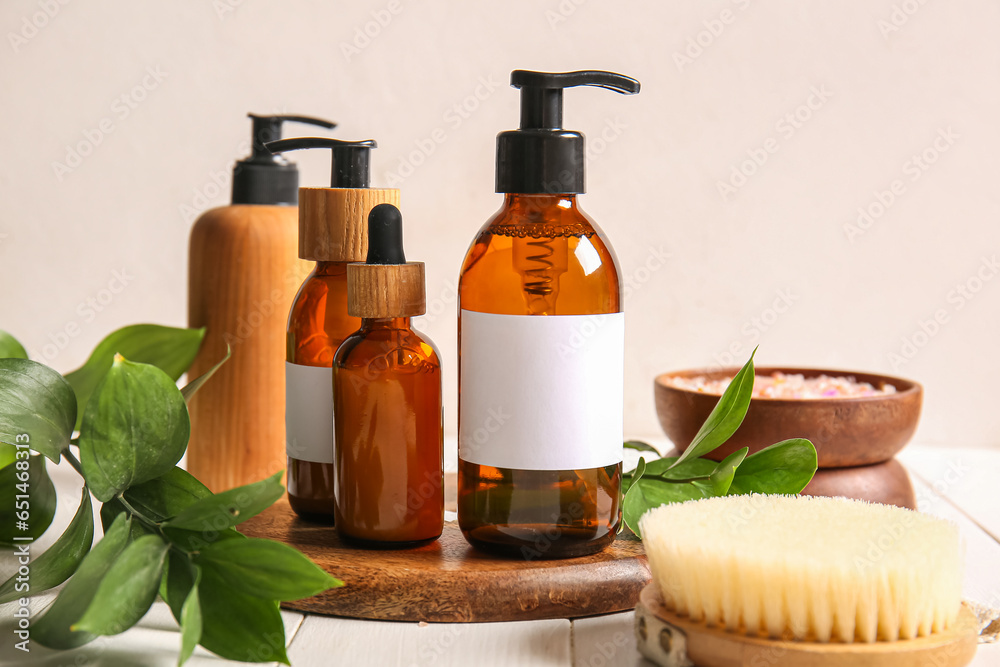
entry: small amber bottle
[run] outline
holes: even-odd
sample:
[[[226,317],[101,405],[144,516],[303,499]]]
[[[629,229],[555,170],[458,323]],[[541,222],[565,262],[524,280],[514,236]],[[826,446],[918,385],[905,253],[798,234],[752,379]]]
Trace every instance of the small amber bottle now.
[[[361,318],[361,328],[345,340],[336,352],[333,375],[334,393],[336,531],[343,539],[365,546],[403,546],[439,538],[443,528],[443,418],[439,354],[431,341],[410,327],[411,318],[425,313],[424,263],[405,261],[402,243],[401,215],[395,206],[384,204],[375,207],[370,214],[367,263],[348,265],[348,313]]]
[[[584,192],[584,136],[562,128],[562,92],[567,86],[592,85],[624,93],[638,93],[639,82],[615,73],[596,71],[557,73],[513,71],[510,84],[521,89],[521,128],[498,135],[496,191],[505,195],[503,208],[480,230],[463,263],[460,281],[458,518],[463,535],[476,548],[530,560],[571,557],[597,552],[614,541],[621,517],[624,338],[621,285],[616,259],[606,235],[579,209],[577,195]]]
[[[361,324],[361,320],[349,314],[347,307],[347,264],[364,260],[367,250],[366,216],[374,206],[384,202],[399,203],[398,189],[369,189],[369,155],[376,142],[344,142],[332,139],[309,137],[272,142],[266,145],[273,152],[310,148],[332,148],[333,162],[330,188],[301,188],[299,196],[299,257],[317,262],[315,268],[302,285],[292,304],[287,325],[286,352],[286,441],[288,498],[292,509],[303,518],[328,523],[334,520],[334,458],[332,390],[332,367],[334,354],[342,341]]]

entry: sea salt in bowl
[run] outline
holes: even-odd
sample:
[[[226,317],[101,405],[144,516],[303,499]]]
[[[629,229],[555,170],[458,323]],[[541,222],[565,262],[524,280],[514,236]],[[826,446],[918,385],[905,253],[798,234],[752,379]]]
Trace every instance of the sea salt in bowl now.
[[[756,369],[755,395],[743,423],[730,440],[706,456],[717,461],[745,446],[752,453],[778,441],[798,437],[808,438],[816,447],[820,469],[867,465],[888,461],[906,445],[916,429],[922,404],[922,388],[918,383],[900,378],[865,373],[817,369],[762,367]],[[656,411],[663,430],[680,451],[688,445],[721,396],[726,381],[738,372],[738,368],[685,370],[659,375],[654,382]]]

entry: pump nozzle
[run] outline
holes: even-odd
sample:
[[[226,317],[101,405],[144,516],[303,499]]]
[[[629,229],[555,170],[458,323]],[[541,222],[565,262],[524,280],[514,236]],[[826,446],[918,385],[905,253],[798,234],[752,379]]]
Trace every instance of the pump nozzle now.
[[[265,143],[266,148],[273,153],[280,153],[285,151],[314,148],[329,148],[332,152],[331,187],[336,188],[368,188],[370,177],[370,150],[377,147],[375,140],[367,140],[351,142],[322,137],[301,137]]]
[[[276,156],[267,150],[265,144],[282,139],[282,127],[284,122],[295,122],[317,126],[329,129],[336,128],[336,123],[319,118],[297,115],[259,115],[248,112],[248,117],[252,119],[252,155],[244,162],[263,163],[273,163],[277,161]]]
[[[496,192],[538,194],[572,194],[584,192],[584,138],[581,133],[562,129],[563,89],[578,86],[594,86],[625,94],[634,94],[640,91],[640,83],[636,80],[620,74],[604,71],[581,71],[554,73],[520,70],[511,72],[511,86],[521,90],[521,106],[520,129],[500,133],[497,138]]]
[[[521,129],[539,128],[544,129],[562,129],[562,91],[566,88],[580,86],[593,86],[625,94],[634,94],[640,91],[640,83],[636,80],[620,74],[604,71],[579,71],[559,73],[551,73],[522,70],[514,70],[511,74],[511,86],[521,90]]]
[[[277,158],[265,149],[265,143],[281,139],[282,123],[289,121],[310,124],[329,129],[336,127],[336,123],[318,118],[295,115],[260,115],[249,113],[248,117],[252,119],[252,134],[251,155],[237,162],[233,169],[232,204],[293,205],[297,203],[298,185],[298,171],[294,164],[286,160]]]

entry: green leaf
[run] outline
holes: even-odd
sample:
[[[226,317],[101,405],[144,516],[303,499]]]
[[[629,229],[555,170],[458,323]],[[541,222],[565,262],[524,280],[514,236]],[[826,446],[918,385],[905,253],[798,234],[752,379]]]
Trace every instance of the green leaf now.
[[[6,331],[0,330],[0,358],[11,358],[28,359],[28,355],[25,349],[19,341]]]
[[[4,443],[0,443],[0,470],[16,460],[17,448],[11,445]]]
[[[212,495],[209,489],[188,472],[178,467],[173,467],[165,473],[146,482],[129,487],[124,493],[125,499],[136,509],[155,521],[161,521],[175,516],[198,500]]]
[[[181,629],[181,647],[178,659],[178,667],[182,666],[191,656],[202,635],[202,617],[198,591],[201,575],[198,569],[193,583],[185,599],[181,609],[180,617],[178,621]]]
[[[700,429],[674,465],[677,465],[691,458],[699,457],[715,449],[729,439],[740,426],[750,405],[755,377],[753,358],[756,347],[749,360],[735,376]]]
[[[127,546],[102,579],[93,598],[82,617],[70,629],[98,635],[112,635],[121,633],[134,625],[146,614],[156,597],[163,570],[164,560],[170,546],[157,535],[144,535]]]
[[[127,514],[121,514],[116,520],[100,542],[91,549],[54,602],[41,617],[32,622],[31,637],[42,645],[50,648],[61,649],[75,648],[93,640],[95,636],[86,632],[73,631],[69,628],[81,617],[90,604],[102,580],[126,545],[131,521]]]
[[[632,479],[633,483],[638,482],[642,478],[646,471],[647,465],[644,457],[640,457],[638,461],[637,465],[632,474]]]
[[[190,420],[183,398],[170,377],[156,367],[128,361],[119,356],[86,407],[79,440],[80,456],[84,476],[94,496],[104,503],[130,486],[150,480],[169,471],[185,452],[190,432]]]
[[[202,635],[200,641],[202,646],[223,658],[248,662],[265,662],[276,661],[289,664],[285,649],[284,627],[277,602],[244,594],[232,588],[221,575],[219,569],[211,562],[193,568],[187,559],[172,552],[170,556],[166,580],[161,590],[175,618],[182,624],[183,605],[200,571],[198,590],[202,619]]]
[[[720,462],[710,475],[710,481],[714,495],[726,495],[729,490],[734,478],[736,471],[748,454],[749,448],[745,447],[727,456],[722,462]]]
[[[164,528],[175,528],[198,531],[216,532],[237,525],[266,509],[283,495],[285,489],[280,482],[283,470],[262,481],[236,488],[200,499],[183,510],[176,516],[163,524]]]
[[[623,521],[632,532],[637,536],[641,538],[641,533],[639,529],[639,520],[644,513],[650,508],[649,503],[638,484],[633,484],[625,494],[622,502],[623,510]]]
[[[282,543],[265,539],[250,538],[243,540],[228,540],[217,542],[206,547],[196,556],[195,561],[200,565],[213,564],[220,577],[233,588],[246,594],[265,599],[287,601],[307,598],[343,584],[320,568],[299,551]]]
[[[14,463],[0,470],[0,544],[11,546],[15,544],[14,537],[24,537],[37,538],[45,532],[51,523],[56,509],[56,491],[47,471],[45,457],[38,455],[29,455],[27,450],[20,450],[19,455],[23,454],[28,458],[21,457]],[[24,531],[20,527],[22,521],[26,527]]]
[[[277,602],[246,595],[233,590],[220,575],[218,569],[210,565],[202,567],[202,578],[199,588],[203,619],[202,646],[223,658],[251,662],[268,662],[275,661],[290,665],[286,652],[284,627]]]
[[[675,461],[674,456],[644,463],[641,479],[632,482],[623,499],[623,518],[626,524],[636,535],[640,537],[639,520],[649,509],[665,504],[714,496],[711,485],[703,482],[688,482],[666,481],[660,477],[676,480],[685,479],[689,477],[704,477],[710,475],[716,466],[715,462],[702,459],[690,459],[675,468],[669,468]]]
[[[138,512],[159,523],[172,517],[201,498],[211,496],[211,491],[185,470],[175,467],[163,475],[147,482],[129,488],[122,495]],[[214,542],[226,539],[245,539],[234,527],[215,532],[174,529],[166,529],[171,542],[186,551],[197,551]],[[102,505],[101,512],[102,522],[107,526],[118,513],[126,511],[124,506],[117,497]],[[151,531],[138,522],[134,522],[131,539],[135,539]]]
[[[77,414],[76,401],[72,388],[57,372],[44,365],[27,359],[0,359],[0,441],[12,445],[28,442],[33,450],[42,454],[54,462],[59,463],[61,450],[69,444]]]
[[[194,361],[205,333],[205,329],[187,329],[148,324],[137,324],[114,331],[101,341],[81,368],[67,374],[66,378],[76,392],[78,406],[76,428],[80,427],[82,416],[91,396],[112,366],[112,362],[116,353],[134,362],[153,365],[160,369],[176,382]]]
[[[701,476],[709,476],[716,466],[716,462],[705,459],[689,459],[674,467],[678,457],[667,457],[646,462],[644,475],[648,477],[653,475],[664,478],[677,480]]]
[[[182,394],[186,402],[190,403],[191,399],[204,383],[209,380],[222,365],[231,358],[232,349],[227,342],[227,349],[224,357],[207,371],[181,389]]]
[[[117,496],[110,501],[103,503],[100,510],[100,518],[105,531],[106,532],[120,514],[129,514]],[[143,535],[154,534],[154,531],[146,527],[139,521],[132,521],[130,531],[127,539],[127,543],[131,543]]]
[[[633,450],[651,452],[659,456],[659,451],[646,442],[635,440],[624,441],[624,448]]]
[[[170,550],[164,565],[164,571],[161,579],[159,594],[171,609],[172,614],[180,624],[183,604],[196,578],[200,578],[200,569],[196,567],[189,557],[174,550]]]
[[[31,563],[30,588],[29,595],[35,595],[59,585],[74,573],[92,546],[94,531],[92,506],[88,490],[84,487],[82,491],[81,503],[75,515],[66,530],[57,541]],[[16,574],[0,586],[0,605],[25,596],[24,592],[15,591]]]
[[[732,495],[754,493],[785,494],[795,494],[801,492],[811,480],[817,469],[817,456],[815,448],[809,440],[798,438],[776,443],[747,457],[738,468],[728,493]]]

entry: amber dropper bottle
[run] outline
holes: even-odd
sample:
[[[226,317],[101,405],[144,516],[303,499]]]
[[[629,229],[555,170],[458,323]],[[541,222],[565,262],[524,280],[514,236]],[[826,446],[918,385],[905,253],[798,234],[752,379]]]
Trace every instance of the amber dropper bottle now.
[[[336,530],[343,539],[368,546],[402,546],[439,538],[443,528],[443,435],[440,361],[434,343],[410,327],[411,318],[425,313],[424,263],[406,261],[403,250],[401,214],[395,206],[384,204],[374,207],[369,216],[369,237],[366,263],[348,265],[348,313],[361,318],[361,328],[346,339],[336,352],[333,371],[336,455],[335,462]]]
[[[639,92],[639,82],[616,73],[594,71],[555,73],[513,71],[510,85],[521,90],[521,129],[498,134],[496,188],[505,198],[502,209],[481,229],[466,256],[460,278],[460,319],[458,515],[463,535],[476,548],[530,560],[579,556],[602,550],[614,540],[621,517],[620,499],[623,417],[624,330],[618,262],[605,235],[578,206],[578,195],[584,192],[584,136],[562,128],[562,92],[565,87],[591,85],[629,94]]]
[[[367,215],[374,206],[383,203],[399,204],[398,189],[370,189],[370,150],[376,147],[375,141],[347,142],[325,138],[307,137],[267,143],[268,149],[274,152],[313,148],[331,149],[333,162],[330,188],[301,188],[299,194],[299,257],[317,262],[315,268],[302,285],[292,304],[288,318],[286,344],[286,441],[288,498],[292,509],[303,518],[328,523],[334,521],[334,464],[332,369],[334,354],[340,343],[360,326],[361,320],[349,314],[347,307],[347,264],[364,260],[367,252]]]

